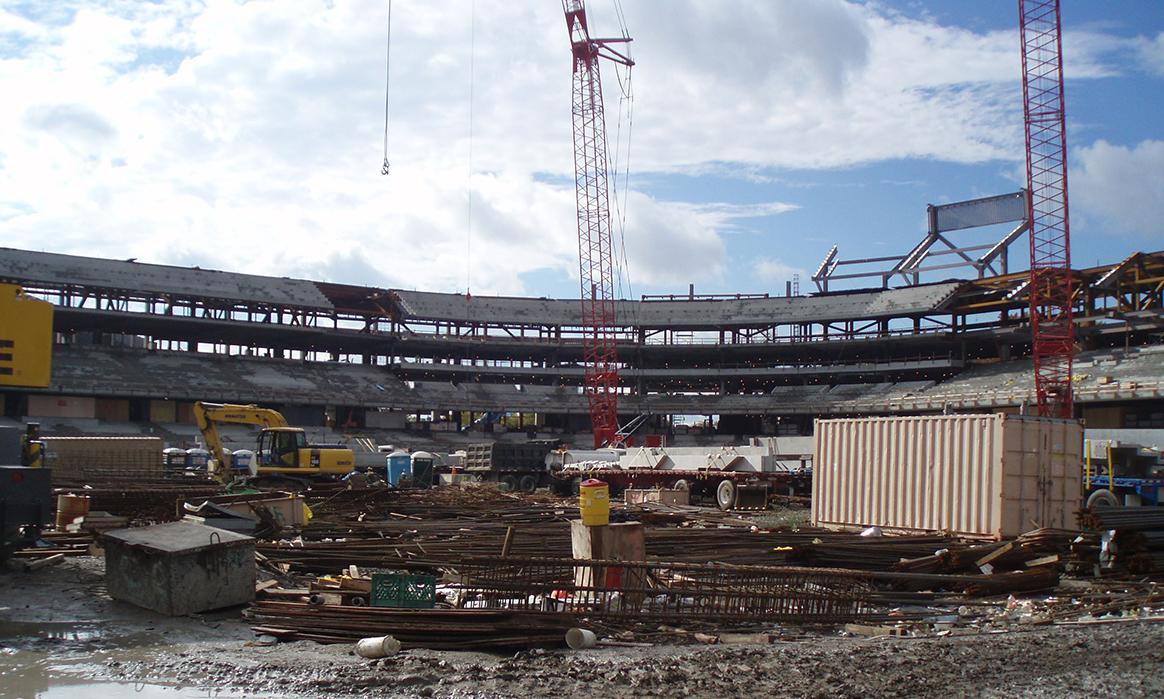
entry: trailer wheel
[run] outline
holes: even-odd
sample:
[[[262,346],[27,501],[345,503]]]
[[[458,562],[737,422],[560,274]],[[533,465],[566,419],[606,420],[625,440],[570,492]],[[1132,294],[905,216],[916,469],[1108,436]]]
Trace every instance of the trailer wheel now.
[[[716,499],[718,507],[722,510],[730,510],[735,506],[737,494],[736,486],[734,482],[728,479],[724,479],[719,484],[716,490]]]
[[[518,482],[516,477],[512,475],[505,475],[500,480],[500,484],[499,489],[503,492],[512,492],[517,489]]]
[[[537,488],[538,482],[536,477],[527,474],[522,476],[519,481],[519,487],[522,492],[527,493],[534,493]]]
[[[1086,509],[1093,510],[1097,507],[1119,507],[1121,503],[1115,493],[1107,489],[1098,489],[1089,496],[1086,502]]]
[[[580,496],[580,489],[582,481],[582,477],[575,477],[570,484],[570,494],[573,496]]]
[[[673,489],[685,491],[690,491],[691,487],[689,481],[685,479],[680,479],[675,481],[672,487]]]

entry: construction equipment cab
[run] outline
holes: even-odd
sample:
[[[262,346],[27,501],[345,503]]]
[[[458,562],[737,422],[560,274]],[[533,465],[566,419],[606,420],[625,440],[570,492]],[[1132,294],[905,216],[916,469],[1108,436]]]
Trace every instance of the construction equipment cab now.
[[[211,455],[210,472],[221,481],[230,480],[231,456],[223,446],[218,430],[220,424],[252,425],[261,427],[252,475],[318,479],[345,476],[353,471],[355,460],[353,451],[339,445],[308,445],[304,429],[291,427],[278,411],[253,405],[238,405],[195,402],[194,411],[196,421]]]

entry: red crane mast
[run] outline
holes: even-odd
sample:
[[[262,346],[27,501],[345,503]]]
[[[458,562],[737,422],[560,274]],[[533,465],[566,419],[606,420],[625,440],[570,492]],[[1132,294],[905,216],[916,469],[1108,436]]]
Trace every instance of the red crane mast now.
[[[1029,193],[1030,253],[1029,301],[1038,412],[1040,416],[1073,418],[1072,364],[1074,347],[1074,329],[1072,315],[1073,288],[1070,259],[1064,96],[1060,10],[1059,0],[1019,0],[1020,32],[1023,51],[1023,81],[1027,184]]]
[[[630,42],[629,38],[598,39],[590,37],[583,0],[563,0],[563,8],[572,48],[573,64],[572,112],[576,191],[585,381],[585,387],[596,448],[614,441],[618,430],[617,412],[618,364],[615,337],[614,257],[610,221],[605,119],[602,98],[599,58],[604,58],[629,67],[634,63],[629,57],[611,48],[610,44]]]

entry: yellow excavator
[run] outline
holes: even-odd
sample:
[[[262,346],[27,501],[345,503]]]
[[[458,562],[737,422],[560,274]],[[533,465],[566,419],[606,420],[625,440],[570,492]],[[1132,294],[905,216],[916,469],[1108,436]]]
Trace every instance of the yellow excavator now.
[[[250,472],[261,480],[305,483],[310,480],[333,479],[349,474],[354,470],[355,458],[352,450],[338,445],[308,445],[304,429],[290,427],[282,414],[275,410],[254,405],[243,405],[194,402],[194,415],[211,457],[209,467],[210,474],[222,482],[230,481],[231,457],[223,446],[218,430],[220,423],[261,426],[254,462]]]

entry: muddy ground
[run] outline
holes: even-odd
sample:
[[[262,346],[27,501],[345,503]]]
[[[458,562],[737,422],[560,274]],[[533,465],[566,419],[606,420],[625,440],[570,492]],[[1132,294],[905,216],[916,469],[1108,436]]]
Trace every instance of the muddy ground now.
[[[374,662],[357,658],[348,646],[323,646],[308,642],[259,646],[237,609],[194,617],[171,619],[109,599],[104,589],[102,559],[78,558],[42,571],[0,573],[0,697],[74,697],[82,688],[89,696],[186,697],[281,696],[310,697],[583,697],[606,696],[677,697],[786,696],[799,697],[920,696],[1031,697],[1158,696],[1164,693],[1164,625],[1139,622],[1082,626],[1020,627],[1003,633],[923,638],[846,638],[836,629],[813,631],[783,629],[785,641],[747,645],[665,645],[523,652],[513,655],[416,650]]]

